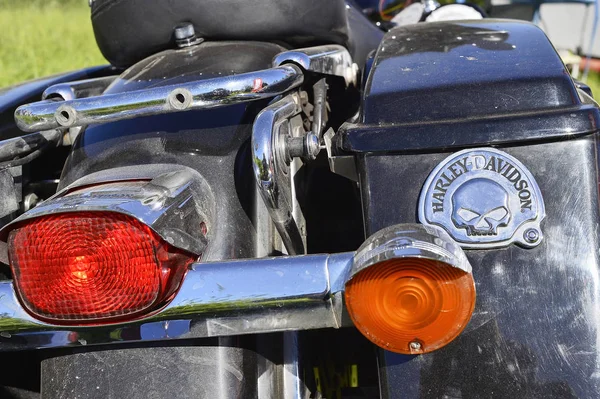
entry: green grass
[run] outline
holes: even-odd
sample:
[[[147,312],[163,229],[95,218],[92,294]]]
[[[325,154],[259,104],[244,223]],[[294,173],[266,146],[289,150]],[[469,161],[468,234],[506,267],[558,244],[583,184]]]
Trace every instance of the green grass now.
[[[19,82],[94,65],[108,64],[96,46],[90,20],[90,10],[86,0],[0,0],[0,71],[0,87],[11,85]]]
[[[596,101],[600,101],[600,74],[592,72],[590,72],[586,83],[591,89],[593,94]]]

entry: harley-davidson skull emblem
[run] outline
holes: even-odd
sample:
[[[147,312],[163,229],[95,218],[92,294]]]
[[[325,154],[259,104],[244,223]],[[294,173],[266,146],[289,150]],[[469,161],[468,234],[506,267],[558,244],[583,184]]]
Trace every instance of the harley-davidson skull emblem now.
[[[543,200],[537,184],[529,171],[515,158],[503,152],[493,149],[477,149],[458,152],[445,160],[431,173],[422,191],[419,206],[419,220],[426,225],[436,225],[444,228],[465,248],[490,248],[504,246],[514,242],[526,247],[532,247],[538,245],[542,238],[540,223],[545,215]]]
[[[458,188],[452,198],[452,204],[453,208],[452,219],[455,225],[459,228],[464,228],[469,236],[474,235],[497,235],[498,227],[507,226],[510,219],[510,212],[508,206],[508,193],[498,184],[489,180],[479,179],[475,179]],[[470,198],[481,197],[480,201],[471,205],[464,208],[463,204],[469,203]]]

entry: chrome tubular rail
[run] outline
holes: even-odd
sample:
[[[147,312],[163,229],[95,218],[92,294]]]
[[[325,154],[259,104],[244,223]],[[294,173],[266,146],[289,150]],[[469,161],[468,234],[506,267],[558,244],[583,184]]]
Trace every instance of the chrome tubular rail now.
[[[169,339],[215,337],[257,333],[324,328],[338,328],[342,326],[342,292],[352,265],[353,253],[271,258],[193,264],[177,294],[168,306],[151,317],[140,321],[108,326],[70,327],[55,326],[38,321],[25,312],[17,299],[12,282],[0,282],[0,351],[4,351],[134,341],[151,341]]]
[[[64,100],[72,100],[78,98],[82,98],[101,95],[107,87],[117,79],[117,76],[109,76],[105,77],[95,78],[71,82],[58,83],[47,88],[42,95],[42,100],[57,98]]]
[[[69,100],[65,101],[47,100],[21,106],[15,112],[15,120],[18,127],[25,132],[32,132],[62,127],[73,127],[117,121],[131,118],[197,109],[206,109],[274,97],[301,85],[304,77],[300,68],[294,65],[285,65],[276,68],[230,76],[159,87],[143,90]]]

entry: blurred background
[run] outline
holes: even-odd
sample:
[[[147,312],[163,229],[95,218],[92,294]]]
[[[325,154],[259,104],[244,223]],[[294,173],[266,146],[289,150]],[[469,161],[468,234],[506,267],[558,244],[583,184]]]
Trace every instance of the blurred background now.
[[[23,81],[93,65],[108,64],[96,46],[90,20],[90,9],[87,0],[0,0],[0,88]]]
[[[90,20],[89,0],[0,0],[0,88],[24,81],[84,67],[107,63],[96,46]],[[538,25],[544,29],[570,68],[584,69],[585,59],[576,56],[588,53],[595,17],[595,0],[562,1],[557,0],[470,0],[485,11],[494,10],[495,15],[510,17],[533,18],[533,9],[541,4]],[[356,0],[373,21],[385,23],[414,0]],[[594,60],[587,82],[596,94],[600,94],[600,62]],[[595,40],[591,55],[600,58],[600,40]],[[460,2],[464,0],[437,0],[441,3]]]

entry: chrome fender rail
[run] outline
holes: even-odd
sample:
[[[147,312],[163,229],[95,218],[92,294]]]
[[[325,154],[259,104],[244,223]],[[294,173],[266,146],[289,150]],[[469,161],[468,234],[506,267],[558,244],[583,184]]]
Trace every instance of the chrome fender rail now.
[[[102,91],[115,80],[115,76],[59,84],[48,88],[44,93],[42,101],[20,106],[15,112],[15,122],[22,131],[29,132],[59,128],[73,128],[145,116],[196,109],[205,109],[275,97],[284,94],[304,83],[303,69],[318,74],[343,77],[347,85],[357,85],[358,68],[348,51],[344,47],[337,45],[325,45],[283,52],[277,55],[272,62],[273,68],[241,74],[116,94],[101,95]]]
[[[226,336],[268,332],[325,328],[338,328],[342,326],[342,295],[345,283],[352,265],[353,253],[342,254],[268,258],[236,261],[192,264],[177,295],[167,307],[146,319],[117,325],[105,326],[74,327],[54,326],[37,320],[26,313],[16,296],[12,282],[0,282],[0,351],[6,351],[39,348],[73,346],[119,342]]]
[[[73,127],[110,122],[144,116],[163,114],[195,109],[206,109],[267,98],[275,97],[301,85],[304,79],[301,69],[294,65],[285,65],[279,67],[236,75],[122,93],[89,97],[64,101],[47,100],[20,106],[15,112],[15,120],[18,127],[25,132],[32,132],[62,127]]]

